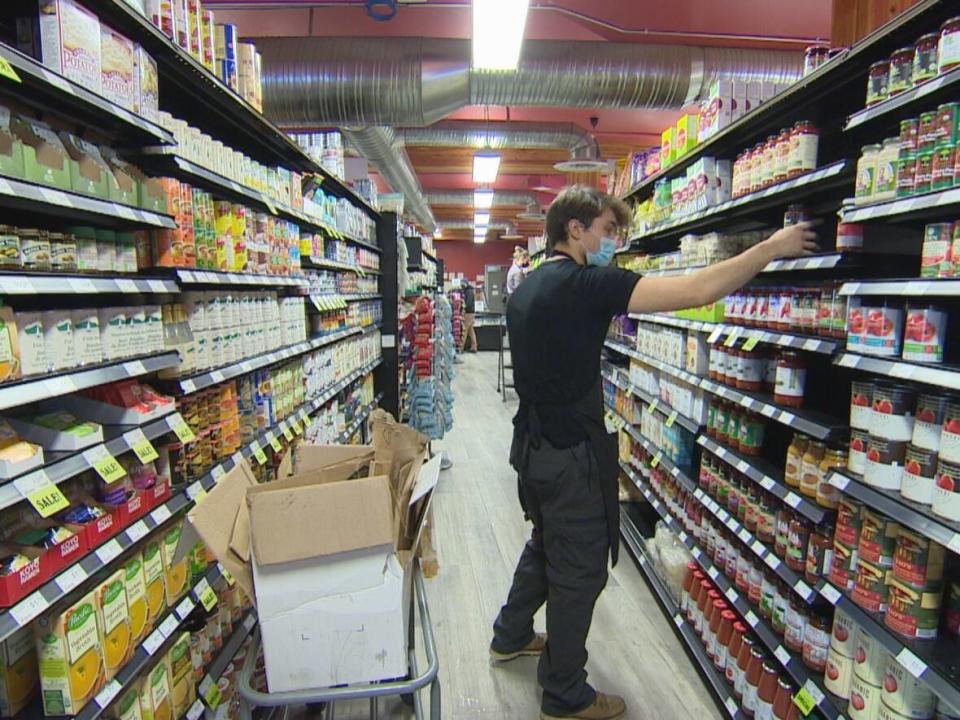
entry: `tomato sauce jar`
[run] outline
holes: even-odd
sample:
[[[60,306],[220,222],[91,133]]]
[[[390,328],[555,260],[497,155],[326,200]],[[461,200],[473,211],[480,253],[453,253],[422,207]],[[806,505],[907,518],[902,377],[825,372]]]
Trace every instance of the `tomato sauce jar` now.
[[[902,358],[914,362],[943,363],[947,323],[947,312],[935,306],[928,306],[924,308],[911,307],[907,305]]]
[[[806,363],[799,353],[792,351],[784,351],[780,355],[777,365],[774,398],[776,403],[789,407],[798,408],[803,406],[806,375]]]

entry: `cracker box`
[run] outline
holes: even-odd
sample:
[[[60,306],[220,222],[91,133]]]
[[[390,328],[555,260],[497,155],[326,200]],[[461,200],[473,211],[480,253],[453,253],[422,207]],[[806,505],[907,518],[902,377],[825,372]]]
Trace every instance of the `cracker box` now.
[[[136,78],[136,53],[139,46],[129,39],[103,24],[100,29],[101,64],[101,94],[109,100],[126,109],[133,111],[135,107],[135,99],[137,87]]]
[[[97,16],[73,0],[39,0],[39,24],[41,59],[46,66],[96,93],[101,93],[101,61],[100,24]]]

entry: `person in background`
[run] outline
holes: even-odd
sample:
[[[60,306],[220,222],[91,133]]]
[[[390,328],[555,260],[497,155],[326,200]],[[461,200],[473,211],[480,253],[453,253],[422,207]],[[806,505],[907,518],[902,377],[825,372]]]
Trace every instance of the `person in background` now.
[[[476,333],[474,328],[475,322],[475,291],[468,279],[464,278],[460,282],[461,293],[463,298],[464,307],[463,330],[463,338],[461,348],[461,352],[466,352],[468,338],[472,343],[472,349],[470,352],[477,353],[478,347]]]
[[[592,187],[571,186],[553,201],[545,218],[549,258],[517,288],[507,304],[506,319],[510,335],[514,380],[519,400],[509,461],[517,472],[521,505],[534,527],[517,565],[508,598],[494,624],[490,655],[498,663],[526,655],[539,655],[538,680],[543,689],[540,719],[612,720],[623,716],[627,708],[621,697],[596,692],[587,682],[585,646],[595,603],[607,581],[607,557],[616,563],[619,540],[617,435],[605,430],[600,366],[601,352],[612,317],[627,313],[654,313],[705,305],[719,300],[748,282],[775,258],[811,255],[817,248],[809,222],[783,229],[737,256],[682,277],[644,277],[611,265],[619,236],[631,218],[625,203]],[[533,615],[546,602],[547,635],[534,633]],[[655,708],[644,708],[639,715],[656,716]]]
[[[529,266],[530,258],[528,251],[517,245],[514,251],[514,258],[513,263],[508,272],[506,284],[506,294],[508,298],[515,292],[517,288],[526,276],[526,271]]]

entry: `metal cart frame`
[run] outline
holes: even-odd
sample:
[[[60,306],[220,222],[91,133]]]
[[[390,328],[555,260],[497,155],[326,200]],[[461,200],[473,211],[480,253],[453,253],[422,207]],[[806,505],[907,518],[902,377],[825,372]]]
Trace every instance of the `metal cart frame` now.
[[[251,682],[261,641],[259,629],[255,632],[252,645],[237,679],[240,698],[240,720],[252,720],[252,710],[257,707],[276,708],[300,704],[328,703],[324,717],[333,720],[336,700],[370,699],[370,717],[375,720],[378,716],[378,697],[391,695],[412,696],[414,715],[418,720],[439,720],[441,716],[441,689],[438,677],[439,663],[419,559],[414,559],[412,593],[418,609],[427,667],[423,675],[418,675],[415,643],[416,627],[413,601],[410,606],[408,647],[409,679],[403,680],[338,687],[275,693],[263,693],[253,688]],[[430,685],[430,716],[423,715],[423,708],[418,690]]]

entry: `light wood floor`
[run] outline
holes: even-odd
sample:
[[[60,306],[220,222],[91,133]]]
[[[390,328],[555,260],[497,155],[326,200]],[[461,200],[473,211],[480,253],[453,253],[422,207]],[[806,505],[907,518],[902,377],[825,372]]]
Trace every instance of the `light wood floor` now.
[[[516,409],[515,394],[505,404],[496,392],[497,355],[493,353],[466,354],[455,381],[455,429],[439,443],[455,465],[442,473],[434,503],[434,539],[439,557],[439,575],[427,582],[428,598],[439,651],[443,720],[499,719],[522,720],[538,718],[540,695],[536,679],[536,658],[523,658],[503,666],[491,666],[487,655],[492,622],[505,598],[522,545],[530,534],[516,497],[516,476],[508,464],[511,419]],[[590,656],[587,667],[592,686],[623,695],[628,705],[627,719],[646,720],[693,718],[708,720],[721,717],[709,694],[624,547],[598,604],[587,645]],[[336,708],[336,720],[367,718],[367,702]],[[406,718],[411,716],[401,704],[383,701],[379,717]],[[542,610],[536,627],[544,628]]]

